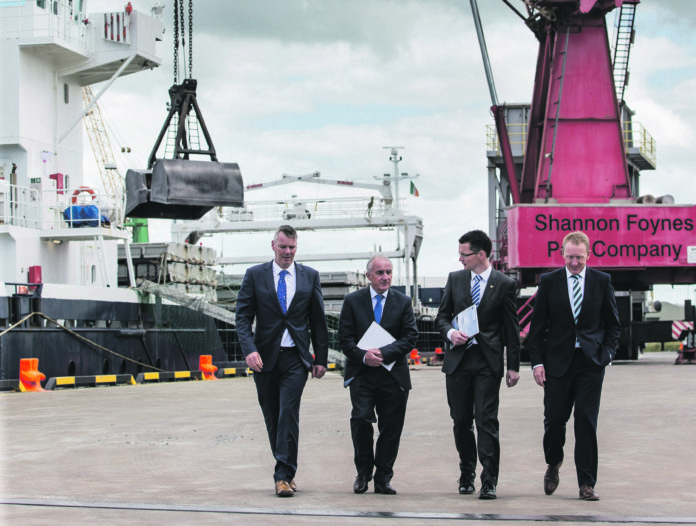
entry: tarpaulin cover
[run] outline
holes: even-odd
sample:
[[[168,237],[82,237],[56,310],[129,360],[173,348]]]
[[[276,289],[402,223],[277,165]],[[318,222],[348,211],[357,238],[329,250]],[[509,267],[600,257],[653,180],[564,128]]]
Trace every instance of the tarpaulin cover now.
[[[64,219],[71,228],[90,227],[96,227],[101,225],[99,224],[109,225],[109,220],[103,215],[100,216],[98,207],[94,205],[72,205],[64,210],[63,215]]]
[[[197,161],[178,159],[162,159],[155,162],[151,172],[145,171],[128,170],[126,177],[126,217],[138,218],[198,219],[214,207],[219,206],[238,207],[243,206],[244,192],[242,177],[237,163],[228,163]]]

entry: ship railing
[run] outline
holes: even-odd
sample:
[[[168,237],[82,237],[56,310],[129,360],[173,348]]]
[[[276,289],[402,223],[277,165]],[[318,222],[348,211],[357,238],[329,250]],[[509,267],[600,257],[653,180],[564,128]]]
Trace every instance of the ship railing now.
[[[84,47],[86,43],[86,26],[83,22],[86,18],[85,14],[77,8],[78,3],[71,0],[37,0],[33,2],[10,2],[11,5],[3,6],[3,16],[0,22],[0,33],[6,38],[19,38],[21,43],[25,42],[34,44],[43,42],[52,43],[53,39],[58,39],[64,42],[78,45]]]
[[[524,156],[526,149],[526,145],[528,130],[528,122],[520,123],[507,123],[507,130],[510,141],[510,145],[514,156]],[[486,147],[488,152],[495,152],[495,156],[502,156],[497,129],[494,125],[486,125]]]
[[[9,225],[46,231],[52,231],[70,228],[98,227],[123,228],[124,216],[124,196],[113,196],[85,187],[79,187],[73,190],[58,190],[54,188],[42,189],[40,183],[34,183],[29,188],[11,184],[6,180],[0,180],[0,225]]]
[[[10,184],[5,180],[0,180],[0,225],[10,225],[31,228],[40,228],[41,192],[36,188],[28,188]]]
[[[393,202],[389,203],[382,199],[375,199],[367,197],[312,199],[294,199],[285,200],[246,202],[243,208],[224,208],[223,219],[232,222],[256,221],[280,219],[285,220],[302,219],[306,220],[317,219],[353,218],[364,216],[367,220],[395,213],[395,209],[404,212],[404,200],[399,199],[399,206],[395,207]]]
[[[641,155],[653,166],[655,166],[657,153],[656,154],[657,147],[656,142],[651,135],[641,123],[632,121],[622,121],[622,131],[625,153],[629,153],[633,149],[638,149]],[[526,145],[528,130],[528,122],[520,123],[507,123],[507,129],[513,154],[514,156],[524,156],[526,151]],[[501,150],[497,131],[495,125],[486,125],[486,143],[488,152],[494,152],[494,156],[501,156]]]
[[[656,141],[640,122],[624,121],[622,124],[623,131],[624,147],[626,153],[629,153],[631,149],[638,149],[640,153],[652,166],[656,166],[657,148]]]

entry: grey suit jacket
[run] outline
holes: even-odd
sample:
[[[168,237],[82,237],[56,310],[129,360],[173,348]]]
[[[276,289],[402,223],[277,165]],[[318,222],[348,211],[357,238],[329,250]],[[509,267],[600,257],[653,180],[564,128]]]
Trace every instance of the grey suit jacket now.
[[[326,367],[328,356],[328,331],[326,323],[319,274],[316,270],[304,265],[295,263],[296,273],[296,291],[284,315],[278,300],[274,282],[272,261],[249,268],[246,272],[237,299],[236,321],[238,338],[245,357],[258,350],[263,361],[263,372],[272,371],[276,364],[283,332],[287,329],[295,344],[302,360],[308,369],[314,364]],[[315,357],[310,353],[310,337]],[[256,329],[252,330],[253,321],[256,320]]]
[[[507,369],[519,371],[520,355],[519,324],[517,315],[515,281],[496,270],[493,269],[478,307],[477,312],[480,332],[475,337],[491,370],[501,378],[504,374],[504,348],[507,352]],[[436,326],[443,338],[448,342],[447,335],[448,331],[453,328],[452,322],[456,315],[473,304],[471,293],[471,271],[461,270],[449,274],[443,297],[436,318]],[[446,351],[442,371],[451,375],[456,369],[465,353],[465,345],[453,346],[449,343],[450,348]]]

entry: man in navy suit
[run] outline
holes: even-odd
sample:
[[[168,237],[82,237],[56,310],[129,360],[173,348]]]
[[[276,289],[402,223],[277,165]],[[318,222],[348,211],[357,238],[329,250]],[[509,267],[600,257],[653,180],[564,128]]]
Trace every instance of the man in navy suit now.
[[[515,281],[491,267],[489,260],[492,249],[492,242],[486,233],[480,230],[473,230],[459,237],[459,259],[465,270],[450,273],[436,319],[436,325],[440,333],[451,345],[445,354],[442,371],[446,374],[446,388],[456,447],[459,454],[460,477],[458,483],[459,494],[473,494],[477,454],[482,466],[480,499],[495,499],[499,470],[500,455],[498,414],[500,385],[504,372],[504,350],[507,351],[506,383],[509,388],[515,386],[519,379],[520,346]],[[475,305],[479,329],[478,334],[467,334],[463,328],[453,325],[459,313]],[[476,424],[477,438],[474,434],[474,420]]]
[[[354,450],[354,461],[357,473],[353,488],[355,493],[365,493],[374,474],[374,492],[389,495],[397,494],[390,482],[393,476],[393,466],[397,456],[411,382],[408,365],[406,357],[415,346],[418,335],[415,318],[410,298],[399,292],[390,288],[392,279],[392,263],[385,257],[378,255],[368,260],[366,273],[370,286],[348,294],[345,298],[340,315],[339,336],[342,351],[347,357],[343,384],[349,388],[352,406],[350,423]],[[381,347],[362,349],[357,345],[372,323],[377,323],[396,340]],[[373,425],[377,421],[379,436],[373,451]]]
[[[544,491],[549,496],[559,485],[559,472],[564,456],[566,426],[574,406],[575,460],[580,499],[586,500],[600,500],[595,488],[598,465],[597,424],[605,367],[613,360],[621,331],[614,292],[609,275],[586,266],[590,253],[590,239],[582,232],[574,232],[565,236],[562,245],[565,264],[563,268],[542,275],[536,296],[530,328],[525,344],[529,351],[536,383],[544,388],[544,434],[543,443],[545,459],[548,465],[544,479]]]
[[[328,353],[328,333],[318,271],[294,261],[297,245],[297,232],[292,226],[284,225],[278,228],[271,243],[275,256],[273,261],[251,267],[246,271],[237,299],[236,317],[238,338],[248,367],[253,369],[258,398],[264,417],[273,455],[276,461],[274,476],[276,494],[280,497],[293,496],[296,486],[294,479],[297,468],[300,400],[310,368],[314,378],[321,378],[326,372]],[[256,322],[255,332],[251,329],[255,318]],[[310,338],[314,356],[310,352]]]

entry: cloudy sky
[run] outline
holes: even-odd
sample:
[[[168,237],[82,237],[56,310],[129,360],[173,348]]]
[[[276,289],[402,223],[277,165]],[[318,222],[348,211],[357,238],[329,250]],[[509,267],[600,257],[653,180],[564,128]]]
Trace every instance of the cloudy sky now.
[[[407,213],[424,218],[424,239],[419,258],[419,276],[440,277],[461,267],[457,260],[457,237],[471,228],[487,229],[486,125],[492,124],[491,103],[468,0],[196,0],[194,8],[194,44],[193,77],[199,80],[198,100],[220,160],[239,163],[246,184],[277,180],[284,174],[301,175],[320,170],[322,177],[375,183],[374,177],[393,171],[385,146],[404,146],[399,171],[419,175],[415,182],[421,196],[406,199]],[[679,204],[696,203],[691,153],[696,136],[696,111],[691,97],[696,90],[696,3],[689,0],[645,0],[636,8],[636,40],[631,52],[630,81],[624,97],[636,116],[657,141],[658,170],[643,173],[641,193],[673,194]],[[131,146],[130,157],[118,159],[123,174],[128,167],[143,168],[166,115],[167,90],[173,82],[172,1],[167,0],[163,20],[168,30],[160,49],[164,64],[154,71],[120,79],[99,102],[109,124],[114,146]],[[479,6],[500,102],[529,102],[532,93],[537,41],[520,19],[500,0],[480,0]],[[329,234],[302,233],[298,261],[302,252],[393,249],[396,242],[394,233],[333,231]],[[211,240],[203,241],[222,250],[224,256],[234,256],[239,249],[270,255],[270,234],[254,237],[239,233],[222,246]],[[276,188],[272,193],[247,193],[248,200],[289,199],[295,194],[308,199],[327,196],[327,187],[299,183]],[[361,270],[363,262],[312,263],[319,270]],[[89,11],[104,11],[125,3],[108,0],[89,0]],[[667,294],[670,299],[696,298],[692,287]],[[156,240],[167,236],[167,225],[154,225],[151,236]],[[136,9],[148,12],[155,1],[133,0]],[[611,36],[616,17],[611,12],[607,18]],[[408,196],[408,184],[401,184],[400,196]],[[522,1],[511,0],[523,12]]]

